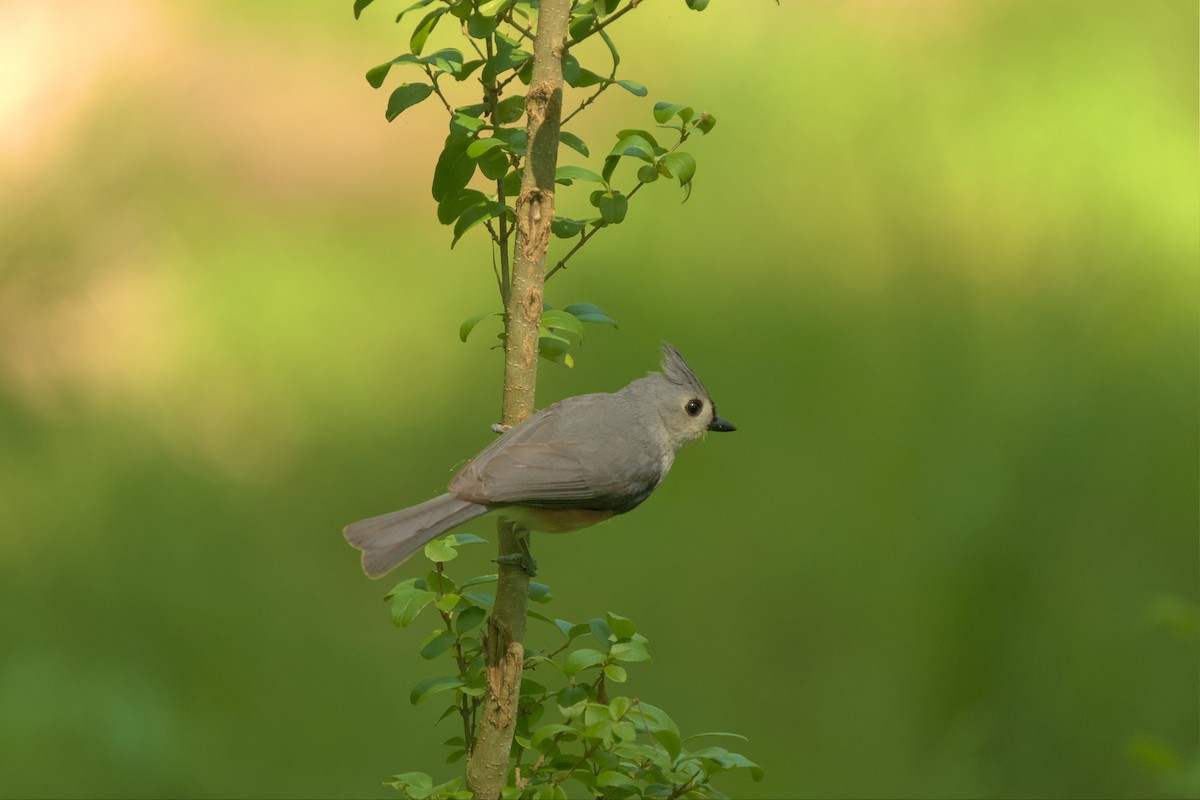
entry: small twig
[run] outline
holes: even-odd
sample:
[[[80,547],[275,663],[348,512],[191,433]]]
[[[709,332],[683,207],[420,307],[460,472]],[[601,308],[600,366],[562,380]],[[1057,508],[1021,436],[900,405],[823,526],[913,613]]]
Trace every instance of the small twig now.
[[[447,99],[442,92],[438,84],[437,78],[428,64],[422,65],[425,72],[430,79],[434,91],[441,101],[448,112],[453,115],[453,110]]]
[[[584,764],[587,760],[603,742],[603,739],[597,739],[585,749],[578,761],[563,774],[559,775],[552,783],[555,785],[560,785],[569,778],[572,773]]]
[[[516,22],[513,18],[511,8],[508,13],[502,19],[516,29],[521,35],[521,37],[533,41],[534,37],[534,33],[528,29]]]
[[[507,246],[510,233],[508,229],[506,213],[502,212],[499,217],[499,235],[492,231],[494,240],[500,252],[500,266],[497,272],[498,286],[503,306],[507,307],[509,294],[510,271]],[[485,99],[489,106],[489,116],[493,125],[499,128],[498,110],[500,89],[495,86],[484,83]],[[497,193],[497,202],[503,206],[506,202],[506,195],[503,174],[496,181]],[[493,39],[489,36],[486,41],[487,57],[491,58],[493,54]],[[495,261],[493,252],[493,266],[496,271]],[[488,220],[489,231],[491,229],[490,220]]]
[[[567,261],[585,244],[593,238],[595,234],[607,226],[601,226],[582,233],[578,242],[556,263],[554,267],[547,271],[545,278],[547,281],[558,271],[565,268]],[[680,139],[665,155],[672,153],[680,147],[688,138],[689,132],[683,131]],[[625,195],[627,199],[632,197],[647,183],[640,181]]]
[[[492,248],[492,264],[498,287],[502,300],[504,297],[504,285],[499,268],[496,261],[496,247]],[[495,245],[499,245],[499,240],[495,232],[491,227],[491,220],[487,220],[485,224],[492,236]]]
[[[544,655],[548,659],[552,659],[557,655],[565,650],[570,646],[570,641],[555,650]],[[528,663],[523,665],[525,669],[534,669],[539,665],[536,663]]]
[[[532,766],[529,771],[530,776],[534,775],[537,771],[544,763],[549,753],[553,752],[554,748],[567,732],[563,731],[556,734],[551,738],[550,746],[546,748],[546,751],[539,756]],[[529,777],[522,779],[518,779],[517,784],[518,788],[525,788],[529,781]]]
[[[572,47],[589,38],[613,23],[629,12],[637,8],[643,0],[630,0],[628,5],[614,13],[610,15],[601,23],[584,35],[576,39],[569,40],[566,46],[568,50]]]
[[[486,58],[483,52],[479,47],[475,40],[475,38],[471,36],[467,28],[467,24],[464,22],[461,26],[461,31],[479,57],[486,60]]]
[[[610,79],[600,84],[599,88],[591,95],[583,100],[580,105],[566,117],[561,121],[564,126],[568,122],[576,115],[589,106],[614,82],[611,75]]]
[[[465,676],[467,671],[467,664],[462,652],[461,641],[455,632],[453,626],[452,613],[438,609],[446,629],[456,639],[452,648],[460,675]],[[463,695],[457,705],[463,721],[464,747],[468,754],[473,750],[471,715],[471,710],[468,709],[469,699],[467,695]],[[444,575],[444,568],[442,562],[435,562],[436,571],[439,579],[438,592],[439,600],[444,594],[442,590],[442,579]]]

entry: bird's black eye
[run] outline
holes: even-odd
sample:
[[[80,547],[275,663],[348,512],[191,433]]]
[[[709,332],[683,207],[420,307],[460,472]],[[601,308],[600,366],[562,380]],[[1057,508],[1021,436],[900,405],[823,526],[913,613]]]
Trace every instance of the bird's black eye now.
[[[690,416],[697,416],[703,408],[703,404],[701,400],[697,399],[692,399],[686,404],[685,409]]]

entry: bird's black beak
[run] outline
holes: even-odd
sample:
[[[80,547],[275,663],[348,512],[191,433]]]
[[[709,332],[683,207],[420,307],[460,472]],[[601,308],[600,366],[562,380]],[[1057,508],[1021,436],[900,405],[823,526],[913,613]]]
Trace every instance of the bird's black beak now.
[[[725,432],[731,432],[736,430],[736,427],[731,423],[721,418],[714,415],[713,419],[708,427],[708,431]]]

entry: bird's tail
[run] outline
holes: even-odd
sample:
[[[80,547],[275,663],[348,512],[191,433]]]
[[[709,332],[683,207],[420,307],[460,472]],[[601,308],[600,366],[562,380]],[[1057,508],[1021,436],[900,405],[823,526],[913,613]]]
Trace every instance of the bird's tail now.
[[[370,578],[378,578],[396,567],[426,543],[441,534],[489,511],[487,506],[470,502],[447,493],[415,506],[352,523],[344,529],[344,536],[351,545],[362,550],[362,568]]]

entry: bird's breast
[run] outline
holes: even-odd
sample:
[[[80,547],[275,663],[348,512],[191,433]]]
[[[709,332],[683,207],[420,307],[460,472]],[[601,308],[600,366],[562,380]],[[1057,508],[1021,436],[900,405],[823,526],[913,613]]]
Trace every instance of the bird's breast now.
[[[527,506],[508,506],[501,511],[502,515],[512,520],[520,526],[533,531],[549,533],[564,533],[582,529],[606,520],[618,513],[613,510],[570,509],[543,508]]]

